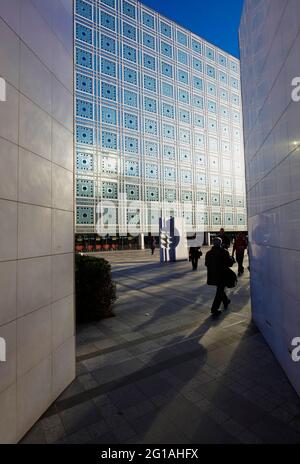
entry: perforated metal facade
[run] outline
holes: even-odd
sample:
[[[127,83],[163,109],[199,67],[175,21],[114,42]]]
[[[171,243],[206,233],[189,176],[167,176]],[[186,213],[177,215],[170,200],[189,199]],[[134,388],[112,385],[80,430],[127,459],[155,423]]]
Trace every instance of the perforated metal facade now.
[[[141,233],[157,232],[159,214],[184,215],[186,223],[191,230],[214,231],[225,225],[227,230],[246,230],[244,165],[239,61],[226,53],[138,2],[122,0],[77,0],[75,4],[76,160],[76,212],[77,232],[109,232],[115,221],[118,233],[126,233],[128,224],[133,224]]]

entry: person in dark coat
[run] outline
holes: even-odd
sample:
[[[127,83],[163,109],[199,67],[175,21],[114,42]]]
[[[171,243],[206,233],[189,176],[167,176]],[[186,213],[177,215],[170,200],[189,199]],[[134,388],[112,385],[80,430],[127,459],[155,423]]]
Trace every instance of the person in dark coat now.
[[[230,247],[230,239],[225,233],[225,232],[224,228],[221,228],[218,237],[221,238],[222,242],[222,247],[226,249],[229,249]]]
[[[151,250],[153,256],[156,248],[156,242],[155,237],[152,237],[151,240]]]
[[[232,255],[234,258],[234,252],[236,255],[236,260],[238,264],[238,276],[241,276],[244,272],[244,268],[243,264],[244,256],[245,251],[248,247],[247,239],[243,233],[239,233],[235,239],[233,247]]]
[[[190,261],[192,262],[192,266],[193,270],[197,270],[198,266],[198,261],[199,259],[202,255],[201,248],[199,247],[190,247],[189,252]]]
[[[227,296],[225,292],[226,283],[225,279],[226,269],[230,268],[233,264],[233,260],[230,256],[229,252],[222,246],[222,242],[220,238],[216,237],[213,242],[213,247],[207,253],[205,259],[205,264],[207,268],[207,284],[212,285],[217,287],[214,301],[211,310],[213,316],[217,316],[221,314],[221,311],[219,309],[222,301],[225,309],[227,309],[230,303],[230,301]]]

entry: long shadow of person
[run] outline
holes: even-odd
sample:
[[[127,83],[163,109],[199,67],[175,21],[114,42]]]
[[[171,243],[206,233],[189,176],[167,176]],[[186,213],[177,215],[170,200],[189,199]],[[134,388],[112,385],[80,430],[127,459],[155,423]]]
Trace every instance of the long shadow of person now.
[[[153,410],[135,419],[132,424],[137,433],[141,443],[163,443],[168,444],[193,442],[195,432],[199,440],[199,424],[202,424],[203,436],[203,443],[208,438],[205,429],[208,425],[213,429],[216,443],[234,442],[231,436],[227,434],[202,411],[194,404],[204,399],[198,387],[205,382],[211,382],[213,378],[206,364],[207,356],[207,346],[209,346],[209,333],[211,329],[218,329],[228,315],[224,314],[216,321],[209,316],[204,319],[200,326],[196,326],[193,330],[161,341],[161,349],[146,353],[138,358],[146,362],[143,368],[145,376],[134,383],[135,387],[143,393],[156,406]]]

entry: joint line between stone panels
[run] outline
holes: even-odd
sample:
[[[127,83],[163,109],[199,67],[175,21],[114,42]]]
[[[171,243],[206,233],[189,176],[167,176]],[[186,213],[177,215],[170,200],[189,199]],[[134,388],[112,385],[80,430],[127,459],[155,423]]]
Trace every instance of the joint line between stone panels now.
[[[68,132],[72,133],[72,131],[63,124],[60,121],[53,117],[53,115],[39,105],[36,101],[32,100],[32,98],[25,94],[19,89],[21,88],[17,88],[13,84],[9,82],[9,86],[13,88],[18,94],[19,96],[18,100],[20,100],[20,96],[24,97],[25,99],[29,101],[41,111],[47,115],[52,119],[50,120],[55,120],[58,124],[65,128]],[[25,147],[21,146],[19,138],[18,139],[18,146],[25,149]],[[16,145],[15,143],[9,140],[2,136],[0,136],[11,143],[13,143]],[[64,85],[64,87],[68,92],[71,96],[72,95],[69,89],[67,89]],[[57,76],[50,72],[52,77],[52,78]],[[33,152],[32,152],[38,156],[42,156],[37,153]],[[19,87],[20,87],[20,77],[18,83]],[[46,67],[42,61],[41,63]],[[30,150],[27,149],[27,151],[32,151]],[[19,40],[20,44],[21,40]],[[20,107],[20,102],[19,105]]]
[[[137,381],[158,373],[166,369],[170,368],[170,362],[172,367],[182,364],[191,359],[197,358],[202,352],[202,347],[200,344],[199,347],[187,353],[181,354],[178,355],[171,360],[163,361],[157,364],[144,368],[140,371],[136,371],[124,377],[106,382],[106,383],[80,393],[75,394],[72,396],[63,400],[58,401],[54,406],[54,408],[50,408],[45,415],[48,417],[63,411],[83,402],[95,398],[103,393],[108,392],[120,387],[132,384]],[[210,343],[208,343],[208,347],[213,348],[213,351],[221,349],[215,345],[214,341]],[[249,337],[254,335],[248,335]]]
[[[123,342],[120,344],[114,345],[111,347],[96,350],[99,356],[108,353],[118,351],[121,349],[142,344],[150,340],[152,341],[176,333],[180,333],[187,330],[193,330],[203,323],[205,319],[205,317],[198,320],[194,320],[192,323],[186,324],[169,329],[166,329],[160,332],[144,334],[140,339]],[[78,362],[88,359],[95,356],[95,351],[85,354],[76,356]],[[231,313],[230,315],[238,317],[240,319],[237,323],[246,325],[250,318],[239,315],[241,314]],[[83,346],[88,343],[92,343],[102,340],[100,339],[104,338],[99,336],[91,338],[87,341],[83,341],[79,342],[79,346]],[[219,329],[224,331],[224,326]],[[237,324],[234,321],[233,324]]]
[[[51,75],[57,79],[64,88],[70,92],[70,88],[69,90],[58,78],[51,69],[47,66],[45,62],[41,61],[40,57],[36,54],[32,48],[26,43],[24,41],[21,37],[21,36],[17,34],[15,30],[11,27],[9,23],[8,24],[2,16],[1,15],[1,19],[10,30],[18,39],[19,43],[25,45],[40,63],[49,71]],[[63,43],[60,39],[55,33],[50,26],[46,23],[51,30],[51,32],[56,37],[67,52],[69,56],[71,56],[66,48],[65,48]],[[16,89],[17,91],[21,93],[19,89]],[[34,5],[32,6],[36,9]],[[42,18],[44,22],[46,21]],[[19,80],[19,85],[20,83],[20,78]],[[39,15],[40,15],[38,11],[37,11]],[[9,83],[11,85],[14,87],[13,85]],[[20,89],[20,84],[19,87]]]
[[[289,107],[289,106],[293,104],[293,103],[292,99],[287,105],[273,126],[271,132],[268,133],[261,143],[261,144],[254,154],[253,155],[249,160],[249,163],[254,160],[255,156],[256,157],[260,150],[263,146],[272,132],[274,131],[276,127],[279,123],[287,111]],[[287,156],[291,153],[296,149],[298,148],[300,144],[299,144],[291,150],[287,155]],[[279,162],[278,166],[280,164]],[[250,136],[251,132],[249,135]]]
[[[184,297],[182,294],[179,294],[178,297],[183,300],[184,300],[188,303],[192,303],[195,301]],[[134,289],[135,288],[134,285],[127,285],[121,282],[118,282],[118,285]],[[235,317],[239,317],[242,319],[247,319],[247,317],[242,316],[239,314],[234,313],[230,313],[230,315],[234,315]],[[141,280],[130,276],[129,279],[131,280],[135,280],[139,282],[141,282]],[[169,286],[163,283],[160,283],[161,287],[165,287],[165,288],[169,289]],[[144,290],[140,290],[141,292],[153,295],[145,290]],[[154,295],[153,296],[153,298],[161,298]],[[115,271],[114,274],[118,273],[118,271]],[[202,271],[205,272],[205,270]]]
[[[299,149],[300,143],[296,146],[296,147],[291,150],[279,163],[272,167],[272,169],[270,170],[264,175],[256,182],[255,182],[247,192],[248,193],[250,192],[267,177],[268,177],[270,173],[272,173],[275,169],[283,164],[293,153]],[[289,203],[286,203],[283,205],[287,204]],[[275,208],[270,208],[273,209]]]
[[[272,248],[278,250],[285,250],[297,253],[300,253],[300,250],[297,250],[286,247],[281,247],[274,245],[263,245],[257,244],[260,246],[264,246],[270,248]],[[298,201],[300,200],[295,200],[295,202]],[[288,204],[290,204],[289,202]]]
[[[157,353],[179,345],[183,344],[202,337],[202,335],[205,335],[205,331],[204,333],[199,332],[197,335],[184,337],[183,339],[173,343],[169,344],[163,345],[155,349],[131,356],[122,360],[118,365],[119,365],[137,358],[140,356],[146,356],[150,354]],[[93,359],[94,357],[101,356],[101,350],[94,352],[92,352],[93,356],[91,356],[83,360]],[[243,323],[245,321],[241,320],[243,321],[236,322],[221,328],[226,329]],[[208,347],[209,350],[210,345],[214,345],[214,342],[208,342],[206,346]],[[230,337],[227,338],[231,338],[231,335]]]
[[[248,141],[257,124],[258,121],[261,113],[271,93],[284,66],[289,56],[290,52],[300,33],[300,29],[299,31],[287,53],[282,65],[271,88],[264,101],[252,127],[248,135],[247,140],[245,137],[245,144]],[[281,22],[288,4],[288,0],[286,0],[286,4],[283,11],[282,15],[278,23],[278,26],[274,34],[274,36],[275,36],[281,24]],[[273,41],[265,60],[262,70],[263,71],[264,66],[265,66],[273,44]]]

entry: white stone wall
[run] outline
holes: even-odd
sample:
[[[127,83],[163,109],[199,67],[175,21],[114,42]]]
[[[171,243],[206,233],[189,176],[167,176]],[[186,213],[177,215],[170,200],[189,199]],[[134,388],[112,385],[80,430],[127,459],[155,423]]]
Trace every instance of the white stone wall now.
[[[300,275],[300,242],[299,238],[300,220],[300,104],[293,101],[291,97],[293,77],[300,76],[300,0],[246,0],[240,28],[241,63],[244,121],[245,149],[251,264],[251,282],[253,315],[256,323],[262,332],[297,391],[300,395],[300,363],[291,361],[291,339],[300,336],[300,295],[299,291]]]
[[[73,379],[75,374],[73,282],[73,39],[72,0],[0,0],[0,76],[6,80],[6,101],[0,101],[0,336],[6,340],[7,360],[0,363],[0,443],[12,443],[18,441]]]

